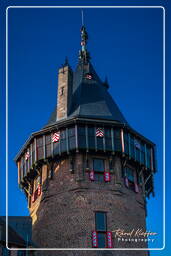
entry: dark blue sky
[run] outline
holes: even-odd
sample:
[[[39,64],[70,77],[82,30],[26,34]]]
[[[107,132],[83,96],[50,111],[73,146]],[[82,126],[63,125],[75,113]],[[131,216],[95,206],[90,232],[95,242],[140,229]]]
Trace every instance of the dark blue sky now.
[[[162,203],[163,155],[162,145],[162,124],[163,120],[162,109],[162,98],[163,74],[162,69],[163,47],[162,35],[163,31],[163,9],[157,9],[102,9],[84,9],[85,24],[89,35],[88,48],[92,58],[92,63],[97,72],[103,80],[107,74],[110,86],[109,91],[119,106],[125,117],[132,127],[157,144],[157,152],[158,172],[155,176],[155,190],[156,196],[148,201],[147,229],[159,233],[157,240],[151,247],[162,247]],[[9,9],[9,77],[9,163],[9,215],[28,215],[27,206],[23,193],[17,187],[17,169],[13,160],[17,152],[32,132],[39,130],[47,121],[56,103],[57,81],[57,71],[68,55],[70,65],[75,69],[78,59],[78,52],[80,48],[80,37],[81,15],[80,9],[20,9]],[[2,206],[0,210],[0,215],[5,215],[4,197],[2,197]],[[5,1],[6,5],[23,5],[21,1],[11,2]],[[51,4],[55,5],[55,1],[41,1],[42,5]],[[162,1],[150,1],[154,5],[163,5]],[[4,72],[4,67],[2,64],[1,68],[2,78],[5,83]],[[4,5],[1,10],[3,15],[1,18],[4,25]],[[5,187],[4,182],[1,186],[2,195]],[[146,5],[148,1],[141,1],[140,5]],[[117,5],[115,1],[110,1],[110,5]],[[4,41],[1,40],[2,50],[4,50]],[[1,102],[5,105],[5,96]],[[4,181],[4,169],[1,174]],[[5,156],[3,151],[2,156],[3,161]],[[161,250],[157,255],[163,255]],[[132,5],[138,4],[133,1]],[[0,51],[5,58],[4,52]],[[3,86],[3,97],[5,91]],[[33,4],[29,1],[28,5]]]

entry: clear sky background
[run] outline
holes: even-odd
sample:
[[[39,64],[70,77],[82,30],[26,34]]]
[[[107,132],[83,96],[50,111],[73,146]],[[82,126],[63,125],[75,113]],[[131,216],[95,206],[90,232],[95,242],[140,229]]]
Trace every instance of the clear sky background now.
[[[92,59],[92,64],[103,81],[107,75],[110,86],[109,91],[119,106],[126,119],[133,128],[157,144],[157,153],[158,171],[155,177],[155,197],[149,199],[148,204],[147,229],[158,233],[156,241],[149,246],[156,247],[162,247],[163,231],[163,216],[162,212],[163,196],[162,190],[163,168],[163,151],[162,130],[163,115],[162,111],[163,75],[162,67],[163,49],[162,35],[163,31],[163,9],[97,9],[84,9],[85,24],[89,35],[88,46]],[[56,103],[57,85],[57,70],[64,62],[65,56],[68,56],[71,67],[75,70],[78,60],[78,52],[80,48],[80,38],[81,16],[80,9],[67,9],[9,9],[9,56],[8,60],[9,76],[9,105],[9,162],[9,215],[28,215],[27,205],[24,195],[19,189],[17,183],[17,169],[13,160],[16,154],[32,132],[37,131],[45,125]],[[1,181],[0,186],[1,200],[0,215],[5,215],[5,7],[11,5],[24,5],[22,1],[1,1],[1,23],[3,35],[0,42],[0,46],[2,58],[0,78],[3,86],[1,92],[2,97],[1,106],[2,111],[1,140],[3,147],[1,153]],[[167,21],[167,33],[169,29],[169,8],[168,1],[138,1],[139,5],[162,5],[166,7]],[[60,5],[58,1],[24,1],[28,5]],[[117,1],[91,1],[91,5],[117,5]],[[62,5],[88,5],[89,1],[72,2],[62,1]],[[151,252],[151,255],[168,255],[171,250],[169,246],[165,251]],[[169,99],[170,86],[166,83],[166,100]],[[170,52],[166,50],[167,72],[170,67],[168,61]],[[168,188],[170,173],[169,166],[166,165]],[[128,5],[128,1],[120,1],[119,5]],[[170,120],[166,119],[167,131],[170,127]],[[137,5],[137,1],[130,1],[130,5]],[[167,34],[167,47],[171,36]],[[171,79],[168,72],[166,82]],[[169,229],[167,229],[167,239],[169,239]],[[168,157],[170,150],[166,150]],[[169,115],[169,106],[168,110],[166,118]],[[167,215],[170,210],[167,206]]]

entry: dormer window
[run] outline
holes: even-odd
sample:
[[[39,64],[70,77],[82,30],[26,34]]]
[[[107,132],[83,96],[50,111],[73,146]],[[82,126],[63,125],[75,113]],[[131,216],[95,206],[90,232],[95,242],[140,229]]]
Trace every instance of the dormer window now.
[[[93,77],[91,73],[87,73],[85,76],[86,79],[91,80],[92,80]]]

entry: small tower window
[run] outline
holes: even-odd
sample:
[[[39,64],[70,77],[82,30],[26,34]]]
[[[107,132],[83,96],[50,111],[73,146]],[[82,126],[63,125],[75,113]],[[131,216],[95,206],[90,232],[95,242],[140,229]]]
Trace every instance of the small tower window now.
[[[60,96],[64,95],[64,87],[61,87],[60,90]]]
[[[106,160],[102,159],[96,159],[98,158],[94,159],[93,160],[93,170],[90,171],[89,176],[90,180],[93,181],[101,182],[105,181],[106,182],[110,182],[111,178],[110,172],[109,170],[105,170],[105,166],[104,161]]]
[[[96,212],[95,215],[95,226],[97,234],[98,242],[98,248],[105,248],[106,246],[106,239],[107,223],[107,219],[106,212]]]
[[[100,181],[100,182],[104,181],[104,173],[105,169],[104,164],[104,159],[93,159],[93,166],[95,181]]]
[[[112,236],[112,232],[111,231],[107,231],[107,216],[106,212],[95,212],[95,229],[92,233],[92,243],[93,247],[100,248],[112,248],[113,246]]]
[[[104,212],[97,212],[96,211],[95,216],[96,230],[99,231],[104,232],[108,229],[107,228],[106,213]]]
[[[87,73],[86,75],[85,73],[85,78],[89,80],[92,80],[93,77],[91,73]]]
[[[139,188],[137,182],[137,175],[135,170],[127,166],[124,169],[124,174],[125,184],[127,188],[129,188],[137,193],[139,192]]]

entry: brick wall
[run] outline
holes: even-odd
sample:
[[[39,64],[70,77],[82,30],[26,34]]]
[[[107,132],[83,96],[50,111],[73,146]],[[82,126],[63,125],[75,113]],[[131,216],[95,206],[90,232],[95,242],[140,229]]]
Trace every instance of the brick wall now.
[[[78,153],[74,157],[74,172],[70,173],[70,163],[68,157],[54,164],[54,170],[53,179],[46,179],[48,171],[47,165],[42,166],[43,190],[42,194],[30,208],[30,212],[33,219],[33,240],[40,248],[92,248],[91,232],[95,229],[95,211],[107,211],[107,223],[108,231],[113,231],[119,228],[128,231],[135,229],[141,228],[145,231],[145,213],[143,197],[141,193],[137,194],[124,186],[121,171],[122,164],[119,157],[115,157],[113,163],[113,169],[110,183],[101,182],[103,183],[90,182],[89,175],[85,168],[85,156]],[[115,237],[113,232],[113,238],[114,248],[125,247],[146,247],[143,241],[135,243],[129,242],[120,242]],[[146,256],[146,252],[142,251],[136,252],[132,251],[122,252],[116,251],[111,254],[111,251],[106,251],[107,254],[97,254],[98,252],[93,251],[87,253],[92,256],[97,255],[139,255]],[[88,255],[84,252],[68,252],[47,252],[47,250],[45,255]],[[92,167],[92,156],[89,156],[90,170]],[[108,164],[109,157],[104,157],[106,160],[106,166]]]

